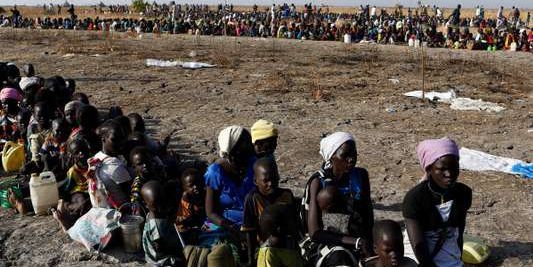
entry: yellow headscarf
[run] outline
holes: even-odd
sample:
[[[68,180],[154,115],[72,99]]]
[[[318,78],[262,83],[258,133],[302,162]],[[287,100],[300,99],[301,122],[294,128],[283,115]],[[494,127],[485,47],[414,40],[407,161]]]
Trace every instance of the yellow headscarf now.
[[[266,139],[272,137],[277,137],[278,135],[278,130],[275,128],[273,123],[262,119],[260,119],[252,125],[251,129],[252,143],[254,143],[254,145],[257,140],[261,140]]]

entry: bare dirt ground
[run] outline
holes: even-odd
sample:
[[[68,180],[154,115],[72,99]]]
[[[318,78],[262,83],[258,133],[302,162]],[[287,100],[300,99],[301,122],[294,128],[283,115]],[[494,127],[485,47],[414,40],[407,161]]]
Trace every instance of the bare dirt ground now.
[[[106,39],[96,33],[40,31],[0,31],[0,60],[21,64],[32,62],[40,76],[59,74],[76,80],[79,90],[90,95],[90,100],[99,107],[122,106],[126,112],[138,112],[146,118],[153,135],[158,137],[174,130],[172,146],[184,156],[211,160],[216,157],[216,135],[223,127],[234,124],[250,127],[258,118],[274,121],[281,132],[277,154],[283,185],[300,195],[307,177],[320,167],[319,140],[325,134],[340,130],[351,132],[356,136],[359,155],[357,164],[369,170],[376,218],[391,218],[401,221],[401,202],[406,191],[415,185],[421,174],[414,150],[421,139],[448,136],[458,141],[459,145],[497,155],[515,158],[531,162],[533,158],[533,137],[527,130],[533,126],[533,54],[523,53],[456,51],[441,49],[427,49],[426,89],[442,91],[453,89],[461,96],[495,102],[508,109],[500,113],[451,110],[448,105],[421,101],[404,97],[402,93],[421,88],[420,52],[406,47],[354,44],[348,45],[336,42],[308,42],[266,39],[178,36],[145,36],[141,39],[118,35]],[[467,232],[487,240],[492,248],[492,254],[485,266],[533,266],[533,260],[533,181],[502,173],[462,171],[460,180],[473,188],[474,198],[467,222]],[[0,216],[0,266],[25,265],[97,266],[105,264],[119,264],[142,265],[138,257],[123,254],[113,249],[99,256],[92,255],[63,235],[51,217],[21,217],[4,211]],[[145,67],[146,58],[192,60],[216,64],[216,68],[197,70]],[[399,79],[399,84],[390,83],[389,78]],[[197,56],[189,57],[193,49]]]

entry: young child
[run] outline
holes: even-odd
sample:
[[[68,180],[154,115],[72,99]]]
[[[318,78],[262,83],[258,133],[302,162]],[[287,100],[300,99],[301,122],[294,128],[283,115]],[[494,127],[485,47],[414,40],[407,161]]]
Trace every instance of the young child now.
[[[166,199],[163,187],[158,181],[153,180],[146,183],[142,188],[141,192],[143,200],[149,211],[146,217],[146,222],[144,226],[142,242],[145,253],[145,259],[148,264],[159,266],[182,266],[183,262],[180,260],[183,258],[180,254],[183,248],[180,243],[173,221],[169,218],[168,209],[165,204]]]
[[[378,255],[365,260],[363,267],[416,267],[417,263],[413,260],[404,256],[404,252],[403,237],[400,225],[396,222],[391,220],[384,220],[376,223],[373,228],[374,251]]]
[[[79,101],[70,101],[65,105],[64,112],[65,118],[69,125],[71,129],[75,129],[79,127],[77,119],[77,113],[80,107],[84,105],[84,104]]]
[[[67,173],[67,181],[64,188],[64,192],[68,194],[71,198],[76,194],[84,194],[88,199],[87,190],[87,180],[85,176],[88,168],[87,161],[90,157],[90,153],[88,144],[86,140],[79,138],[73,140],[69,143],[68,150],[68,163],[71,167],[69,169]]]
[[[26,141],[27,135],[27,127],[28,127],[31,116],[31,112],[27,110],[20,110],[16,117],[17,129],[14,134],[14,138],[16,138],[17,142],[22,144],[26,144],[28,142]]]
[[[75,92],[76,88],[76,83],[74,79],[67,79],[66,82],[66,87],[69,94],[71,95]]]
[[[278,130],[275,128],[273,123],[265,120],[259,120],[253,124],[251,128],[252,141],[257,157],[262,157],[269,156],[274,157],[274,153],[277,147],[278,134]]]
[[[130,123],[131,131],[137,135],[141,134],[145,136],[146,145],[150,150],[154,154],[161,156],[161,153],[164,153],[163,149],[166,149],[166,146],[168,146],[168,141],[166,140],[162,144],[159,142],[148,137],[146,133],[145,123],[141,115],[137,113],[131,113],[127,115]]]
[[[44,170],[51,171],[56,175],[56,178],[64,177],[64,163],[66,160],[65,156],[66,148],[66,143],[69,133],[67,124],[64,119],[56,119],[52,121],[52,134],[47,137],[46,138],[40,150],[40,157],[44,167]]]
[[[60,188],[61,199],[59,201],[57,208],[53,213],[55,219],[57,220],[64,231],[68,230],[73,225],[76,220],[88,211],[91,207],[88,192],[88,186],[86,176],[88,168],[87,162],[90,156],[88,144],[86,140],[79,138],[69,143],[68,148],[68,161],[71,166],[67,173],[66,181],[63,187]]]
[[[35,74],[35,69],[33,65],[34,64],[24,64],[22,70],[23,68],[23,74],[27,77],[33,77]]]
[[[131,129],[132,132],[136,132],[145,133],[145,124],[143,119],[141,115],[137,113],[131,113],[127,115],[127,116],[130,121]]]
[[[77,92],[72,94],[71,100],[75,101],[79,101],[84,104],[87,105],[91,104],[90,103],[87,95],[81,92]]]
[[[205,196],[202,183],[202,178],[199,172],[195,169],[189,168],[182,173],[181,180],[181,184],[183,191],[177,209],[176,224],[180,232],[191,233],[201,228],[205,218],[204,202]],[[195,238],[191,237],[186,239],[192,240]]]
[[[321,189],[317,195],[317,203],[320,208],[322,212],[322,219],[323,229],[326,230],[341,234],[349,234],[349,223],[350,215],[341,213],[337,209],[341,207],[346,204],[344,204],[341,193],[336,186],[328,185]]]
[[[153,157],[146,147],[138,146],[133,149],[130,153],[130,162],[132,169],[134,178],[131,190],[130,201],[134,204],[133,211],[136,214],[140,214],[140,206],[142,201],[141,194],[141,189],[145,183],[151,180],[157,180],[161,181],[163,177],[161,173],[157,171],[157,167]]]
[[[34,162],[39,162],[40,158],[39,153],[42,146],[47,137],[48,137],[52,134],[52,130],[50,128],[50,110],[48,106],[45,102],[39,102],[35,104],[33,116],[34,120],[37,122],[35,129],[32,130],[29,139],[31,155],[31,160]]]
[[[244,210],[244,222],[240,231],[246,232],[248,247],[248,257],[249,263],[253,263],[258,241],[265,242],[268,236],[263,233],[259,227],[259,219],[266,207],[275,204],[285,204],[292,210],[289,214],[296,215],[294,196],[290,190],[284,189],[278,187],[279,179],[279,175],[276,164],[274,159],[270,157],[265,157],[257,160],[254,165],[254,176],[256,187],[249,192],[245,199]],[[291,218],[290,215],[284,219],[291,221],[297,221],[296,217]],[[296,239],[296,230],[291,236]],[[295,243],[296,240],[291,240]]]
[[[297,246],[294,241],[297,225],[297,221],[290,218],[292,213],[294,215],[294,209],[289,205],[278,203],[267,206],[261,216],[259,223],[261,231],[266,238],[258,252],[257,267],[277,267],[282,266],[303,267],[304,263]]]

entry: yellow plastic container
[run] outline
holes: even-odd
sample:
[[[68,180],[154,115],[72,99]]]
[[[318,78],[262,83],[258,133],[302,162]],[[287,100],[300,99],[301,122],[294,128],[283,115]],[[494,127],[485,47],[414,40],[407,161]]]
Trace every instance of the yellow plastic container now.
[[[488,258],[490,254],[490,249],[481,239],[470,236],[465,235],[464,238],[463,246],[462,261],[468,264],[480,264],[484,262]]]
[[[24,145],[15,143],[9,140],[4,146],[2,153],[2,164],[5,172],[10,173],[14,172],[18,172],[24,165],[25,157]]]

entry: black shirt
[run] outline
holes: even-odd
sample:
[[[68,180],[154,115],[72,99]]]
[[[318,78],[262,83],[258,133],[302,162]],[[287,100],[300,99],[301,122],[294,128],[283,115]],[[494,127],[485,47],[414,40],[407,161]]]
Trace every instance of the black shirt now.
[[[404,199],[402,209],[404,218],[413,219],[419,223],[423,231],[431,231],[440,229],[445,226],[452,227],[459,227],[459,229],[464,229],[467,212],[471,205],[472,197],[472,190],[466,185],[461,183],[457,183],[444,194],[444,203],[453,200],[453,202],[447,224],[445,224],[436,206],[442,203],[441,195],[434,192],[437,186],[428,181],[424,181],[408,191]]]

